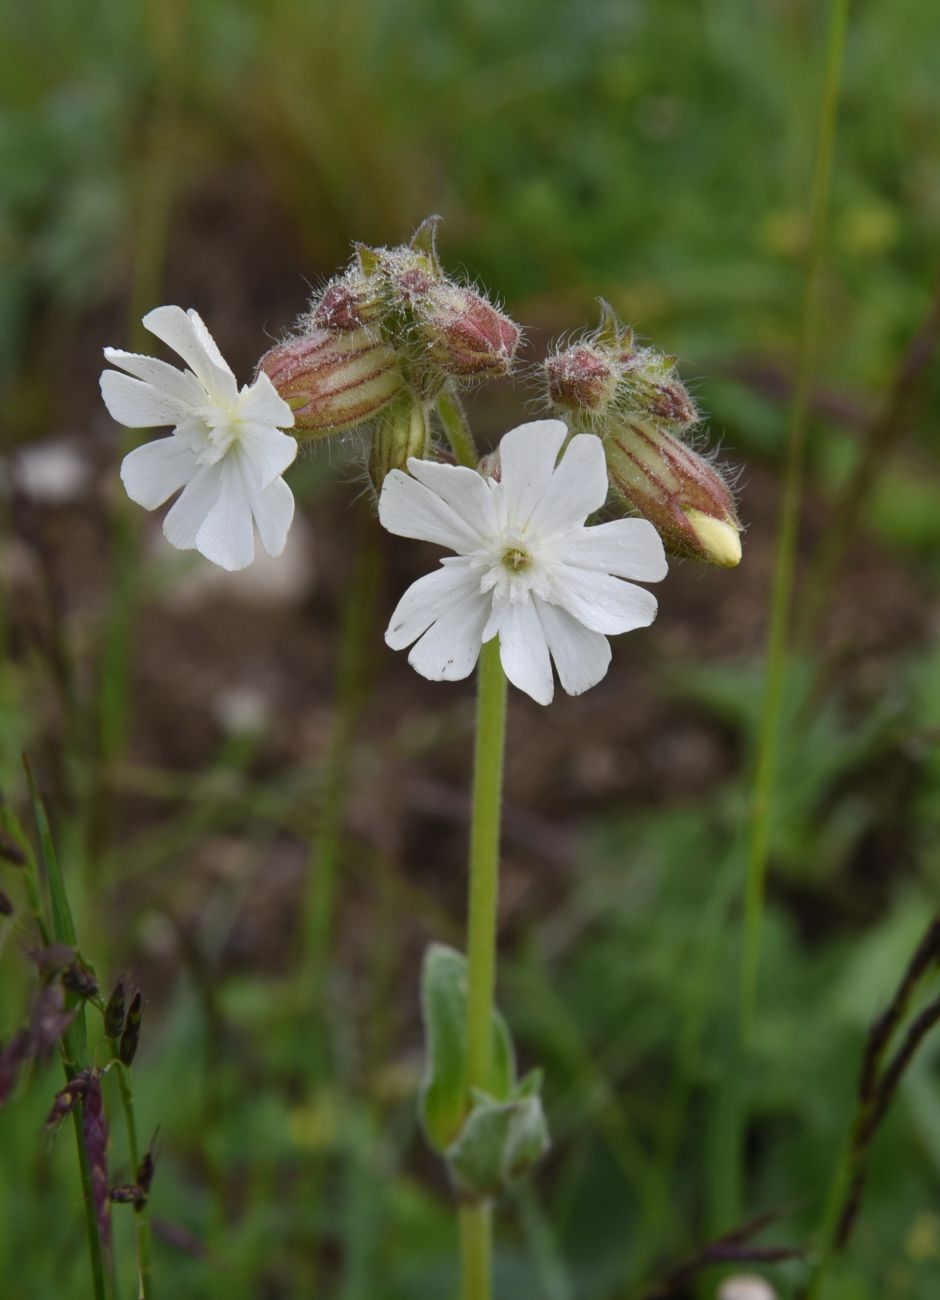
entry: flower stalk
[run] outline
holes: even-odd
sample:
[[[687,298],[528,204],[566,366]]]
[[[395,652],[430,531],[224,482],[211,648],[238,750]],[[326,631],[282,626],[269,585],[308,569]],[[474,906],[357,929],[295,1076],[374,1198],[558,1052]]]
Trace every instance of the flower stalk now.
[[[498,640],[494,638],[482,647],[478,669],[478,689],[470,841],[467,951],[469,963],[467,1042],[467,1089],[485,1088],[489,1079],[492,1045],[498,904],[499,847],[505,736],[507,681],[501,665]],[[484,1201],[462,1205],[460,1213],[461,1259],[461,1300],[489,1300],[491,1293],[491,1266],[492,1202]]]

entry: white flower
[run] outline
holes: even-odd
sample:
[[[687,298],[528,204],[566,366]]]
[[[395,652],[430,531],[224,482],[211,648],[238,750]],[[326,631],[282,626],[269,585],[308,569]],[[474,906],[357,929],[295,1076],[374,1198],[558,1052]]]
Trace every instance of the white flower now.
[[[104,357],[125,372],[106,370],[101,375],[101,393],[113,419],[132,428],[174,425],[172,435],[140,446],[123,459],[121,478],[131,499],[151,511],[183,489],[163,523],[166,540],[180,549],[195,549],[227,571],[249,566],[254,556],[254,525],[266,552],[273,557],[282,553],[294,511],[293,495],[281,476],[297,455],[296,439],[278,430],[293,426],[293,414],[264,373],[240,390],[233,374],[197,312],[162,305],[143,318],[144,326],[181,356],[189,368],[182,370],[156,359],[106,347]]]
[[[408,662],[430,680],[461,680],[474,669],[482,644],[498,635],[502,667],[511,682],[542,705],[551,702],[554,689],[550,657],[565,691],[576,696],[604,678],[612,655],[606,636],[650,625],[658,606],[651,593],[621,578],[660,581],[668,571],[663,546],[656,529],[646,520],[623,519],[588,528],[583,521],[605,502],[608,486],[603,446],[598,436],[574,436],[558,466],[555,461],[568,432],[563,422],[550,420],[528,423],[506,434],[500,444],[501,479],[498,483],[466,468],[410,458],[410,477],[397,469],[386,478],[379,502],[380,522],[392,533],[445,546],[458,554],[442,559],[440,568],[413,584],[399,602],[386,632],[386,643],[395,650],[414,644]]]

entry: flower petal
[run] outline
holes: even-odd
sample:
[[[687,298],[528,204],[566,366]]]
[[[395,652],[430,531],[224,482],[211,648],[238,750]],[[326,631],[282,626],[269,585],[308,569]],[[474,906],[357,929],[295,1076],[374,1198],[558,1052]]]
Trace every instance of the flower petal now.
[[[563,422],[556,420],[541,420],[521,425],[505,434],[499,444],[501,475],[499,495],[505,502],[507,524],[512,527],[523,529],[529,521],[536,506],[547,489],[553,475],[559,451],[568,432]]]
[[[192,478],[198,468],[190,450],[180,439],[172,435],[146,443],[125,456],[121,468],[121,478],[129,498],[145,508],[151,511],[162,504]]]
[[[292,492],[282,478],[277,478],[262,491],[252,495],[252,513],[262,545],[266,553],[273,558],[280,556],[286,544],[287,535],[293,519],[295,506]]]
[[[496,514],[493,491],[487,481],[477,471],[464,466],[450,465],[411,457],[408,462],[409,473],[438,497],[476,534],[492,534],[496,527]]]
[[[663,543],[654,526],[647,520],[629,518],[616,520],[576,531],[565,538],[564,555],[568,564],[639,581],[659,581],[665,577],[668,569]]]
[[[100,377],[100,390],[107,409],[115,421],[131,428],[146,428],[178,424],[190,414],[190,408],[149,384],[114,370],[104,370]]]
[[[227,456],[220,463],[220,488],[217,499],[198,531],[196,539],[196,548],[208,559],[230,572],[246,568],[254,559],[254,535],[252,509],[248,491],[239,461],[236,457]]]
[[[150,311],[143,319],[144,326],[180,355],[202,384],[211,397],[222,396],[233,401],[237,395],[237,386],[234,375],[222,356],[214,340],[197,313],[193,310],[186,312],[178,306],[161,306]]]
[[[509,681],[541,705],[548,705],[554,696],[554,685],[547,641],[532,599],[507,602],[502,608],[499,626],[500,656],[502,667]]]
[[[294,415],[289,405],[281,398],[266,372],[261,371],[253,383],[243,388],[240,397],[240,410],[244,418],[261,424],[278,428],[291,428],[294,423]]]
[[[573,437],[532,514],[531,525],[548,534],[562,533],[579,524],[583,524],[586,517],[602,505],[607,497],[608,481],[603,443],[596,435],[581,434]]]
[[[392,470],[385,479],[379,499],[379,517],[382,524],[388,531],[397,535],[436,543],[459,553],[466,553],[477,549],[483,541],[478,530],[468,523],[434,492],[414,478],[398,470]]]
[[[194,549],[200,528],[217,501],[222,483],[222,464],[201,466],[185,488],[164,519],[163,531],[166,538],[172,545],[180,549]]]
[[[104,349],[105,358],[112,364],[150,385],[184,410],[202,407],[206,401],[206,393],[196,377],[156,358],[108,347]]]
[[[649,626],[655,618],[657,610],[657,600],[650,592],[629,582],[605,574],[561,564],[552,571],[552,603],[559,605],[585,626],[597,632],[609,635],[623,633],[637,628]]]
[[[482,644],[482,631],[489,613],[490,602],[484,595],[478,594],[462,600],[433,624],[414,645],[409,655],[409,662],[416,671],[430,680],[439,681],[463,680],[474,670]]]
[[[611,661],[611,647],[606,637],[586,627],[564,609],[535,598],[535,607],[562,686],[569,695],[579,695],[595,685],[605,676]]]
[[[386,643],[394,650],[401,650],[414,642],[437,620],[447,614],[463,601],[472,598],[480,592],[479,572],[458,564],[444,565],[414,582],[405,592],[392,614],[385,636]]]
[[[228,453],[240,459],[248,481],[256,485],[260,491],[265,489],[284,473],[297,456],[298,447],[297,440],[273,427],[254,424],[243,428],[240,441]]]

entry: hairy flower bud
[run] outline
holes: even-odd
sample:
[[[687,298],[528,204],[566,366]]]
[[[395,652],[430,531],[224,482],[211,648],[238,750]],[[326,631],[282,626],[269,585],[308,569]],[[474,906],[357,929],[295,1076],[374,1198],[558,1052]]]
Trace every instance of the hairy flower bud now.
[[[698,420],[696,407],[676,372],[676,359],[635,344],[633,331],[620,325],[610,308],[603,303],[600,327],[588,337],[549,355],[543,368],[549,402],[576,428],[591,430],[603,439],[611,485],[631,508],[651,521],[673,551],[722,567],[735,567],[741,560],[740,525],[729,486],[713,465],[681,439]]]
[[[615,396],[617,385],[617,370],[612,360],[608,360],[596,349],[585,343],[551,355],[545,360],[545,377],[550,402],[560,411],[576,415],[601,414],[608,409]]]
[[[447,375],[457,378],[494,378],[509,374],[521,335],[520,327],[477,293],[448,282],[434,287],[422,301],[421,308],[424,318],[422,328],[428,343],[429,355]]]
[[[375,325],[384,342],[398,357],[415,390],[427,398],[436,394],[447,379],[470,380],[503,376],[510,372],[521,335],[521,328],[477,291],[457,283],[443,272],[436,248],[436,233],[440,218],[433,216],[421,224],[409,244],[389,249],[358,247],[356,264],[343,278],[345,299],[337,288],[334,293],[340,304],[328,304],[333,317],[354,315],[368,325]]]
[[[384,308],[379,286],[355,264],[343,274],[332,279],[312,305],[309,316],[309,324],[314,329],[324,329],[336,332],[351,332],[375,324],[381,320]]]
[[[292,338],[270,350],[258,365],[268,375],[279,394],[293,410],[295,421],[293,432],[300,438],[305,434],[323,435],[347,429],[366,422],[383,410],[404,388],[404,378],[393,354],[364,329],[342,332],[318,328],[309,333]]]
[[[426,410],[422,402],[412,399],[403,399],[387,409],[380,417],[374,430],[369,465],[369,478],[374,491],[378,494],[388,474],[394,469],[405,469],[410,456],[427,459],[430,439]]]
[[[616,420],[605,426],[603,436],[611,485],[633,509],[651,521],[674,552],[692,556],[720,567],[735,567],[741,560],[740,526],[729,487],[709,462],[653,420]]]

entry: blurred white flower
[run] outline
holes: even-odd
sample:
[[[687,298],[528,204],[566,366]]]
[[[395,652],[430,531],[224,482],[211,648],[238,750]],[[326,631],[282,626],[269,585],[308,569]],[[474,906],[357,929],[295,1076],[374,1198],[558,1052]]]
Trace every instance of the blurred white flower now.
[[[718,1292],[717,1300],[777,1300],[777,1293],[765,1279],[755,1275],[739,1275],[725,1279],[722,1283]]]
[[[408,662],[430,680],[462,680],[475,668],[481,645],[498,635],[502,667],[511,682],[542,705],[553,699],[552,659],[564,690],[576,696],[604,678],[612,655],[606,636],[649,625],[655,617],[658,603],[649,592],[621,578],[658,582],[668,572],[663,546],[656,529],[646,520],[623,519],[588,528],[583,521],[604,503],[609,487],[601,439],[588,433],[574,437],[557,467],[556,459],[568,432],[562,421],[532,421],[506,434],[500,444],[501,477],[498,482],[466,467],[409,459],[410,476],[396,469],[386,479],[379,501],[380,522],[392,533],[441,545],[457,552],[407,590],[392,616],[385,638],[391,649],[402,649],[414,643]]]
[[[268,555],[281,554],[294,513],[293,495],[281,476],[294,459],[298,447],[294,438],[279,431],[293,426],[293,414],[264,373],[239,390],[233,374],[197,312],[163,305],[143,317],[144,326],[180,355],[189,368],[183,371],[157,359],[106,347],[105,358],[126,373],[106,369],[101,376],[101,394],[113,419],[132,428],[174,425],[172,435],[134,449],[122,462],[121,477],[130,498],[151,511],[183,489],[164,521],[163,530],[168,542],[181,549],[194,549],[226,570],[240,570],[254,559],[254,526]]]

